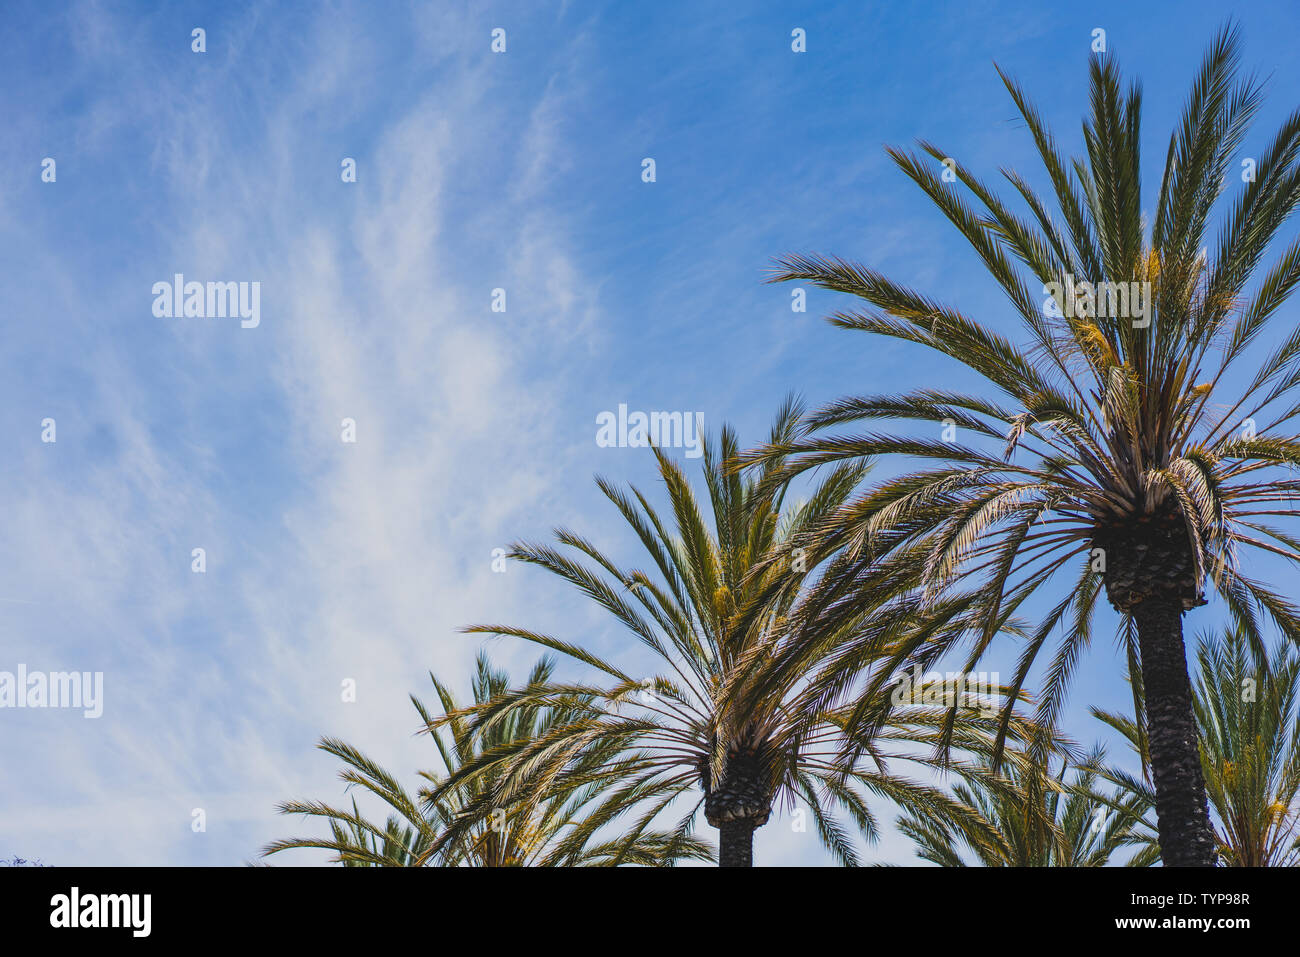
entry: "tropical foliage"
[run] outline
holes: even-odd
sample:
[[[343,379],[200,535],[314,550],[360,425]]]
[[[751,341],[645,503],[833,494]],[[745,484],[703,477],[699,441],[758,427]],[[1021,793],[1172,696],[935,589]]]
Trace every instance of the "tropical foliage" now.
[[[910,392],[848,396],[811,413],[787,399],[763,446],[745,451],[731,427],[704,443],[700,489],[666,452],[652,450],[668,510],[639,488],[596,480],[638,547],[640,564],[626,564],[576,531],[556,529],[553,543],[516,543],[509,557],[557,576],[612,619],[615,629],[579,638],[497,623],[469,626],[469,635],[519,639],[555,652],[577,677],[560,681],[547,658],[516,688],[480,657],[472,704],[461,707],[438,680],[439,715],[413,700],[443,762],[414,797],[363,754],[332,738],[320,746],[344,762],[343,779],[393,811],[382,824],[334,805],[292,801],[281,810],[328,820],[332,837],[278,841],[266,851],[323,847],[351,866],[645,864],[711,859],[696,818],[717,830],[721,866],[751,865],[755,834],[778,808],[806,814],[813,833],[840,863],[856,864],[888,804],[923,859],[943,865],[1032,866],[1295,864],[1300,853],[1298,655],[1268,643],[1300,641],[1300,608],[1246,568],[1246,557],[1300,562],[1300,539],[1288,525],[1299,489],[1300,330],[1280,312],[1300,281],[1300,243],[1285,232],[1300,200],[1300,110],[1290,114],[1238,178],[1235,164],[1263,98],[1259,80],[1240,76],[1241,38],[1231,25],[1208,48],[1164,154],[1155,195],[1143,195],[1142,94],[1109,53],[1092,57],[1082,155],[1067,158],[1023,88],[999,71],[1043,168],[1031,174],[1002,169],[1011,199],[935,143],[888,151],[896,165],[959,231],[1010,305],[1014,333],[855,262],[819,254],[780,258],[771,281],[811,284],[860,301],[830,316],[832,323],[942,357],[957,385],[920,382]],[[1100,748],[1081,758],[1059,729],[1068,692],[1105,603],[1112,606],[1133,713],[1094,712],[1131,744],[1142,770],[1132,775],[1108,764]],[[1010,647],[1015,657],[1011,681],[976,701],[926,674],[946,663],[966,674]],[[1189,679],[1182,618],[1214,599],[1223,606],[1231,633],[1200,647],[1197,687]],[[875,480],[882,458],[898,471]]]
[[[906,394],[845,397],[807,418],[801,436],[758,453],[759,462],[784,461],[786,473],[888,455],[931,463],[883,482],[843,507],[823,531],[821,548],[846,555],[825,582],[829,593],[802,630],[813,647],[859,606],[879,603],[879,589],[909,587],[931,599],[959,586],[971,596],[982,627],[898,650],[899,660],[950,654],[979,662],[1005,620],[1038,594],[1052,595],[1050,608],[1023,645],[1012,687],[1024,687],[1036,665],[1045,666],[1036,719],[1046,726],[1059,718],[1069,680],[1090,642],[1101,595],[1118,611],[1130,669],[1142,668],[1140,708],[1145,716],[1165,863],[1209,865],[1214,847],[1199,768],[1181,622],[1213,590],[1256,648],[1266,618],[1291,639],[1300,638],[1300,616],[1292,601],[1244,573],[1242,555],[1252,550],[1300,561],[1297,541],[1274,520],[1294,514],[1287,504],[1300,488],[1290,469],[1300,458],[1294,424],[1300,369],[1300,332],[1283,328],[1263,356],[1256,348],[1300,279],[1300,242],[1292,242],[1269,264],[1264,255],[1300,202],[1300,111],[1290,115],[1260,155],[1256,175],[1246,183],[1228,175],[1262,97],[1258,81],[1238,78],[1239,36],[1229,27],[1210,46],[1169,144],[1150,223],[1144,215],[1140,145],[1141,89],[1123,84],[1113,56],[1094,55],[1090,74],[1091,114],[1084,126],[1085,156],[1067,160],[1022,88],[1002,76],[1037,150],[1050,191],[1041,196],[1022,174],[1004,173],[1028,214],[1018,213],[968,167],[931,142],[889,154],[967,240],[1005,295],[1020,326],[1019,340],[865,266],[821,255],[781,259],[774,281],[801,281],[857,297],[868,307],[838,312],[831,321],[843,328],[903,341],[952,359],[989,384],[984,394],[924,386]],[[926,429],[844,432],[843,426],[885,420],[930,423]],[[879,653],[875,635],[858,638],[864,662]],[[1217,202],[1231,190],[1216,236],[1210,235]]]
[[[1201,764],[1211,808],[1216,816],[1215,836],[1219,861],[1228,866],[1294,866],[1300,863],[1300,712],[1297,708],[1300,656],[1288,645],[1277,646],[1267,660],[1257,660],[1241,630],[1231,630],[1221,637],[1205,636],[1199,642],[1194,705],[1201,750]],[[1136,801],[1146,817],[1145,837],[1151,855],[1158,854],[1154,825],[1154,796],[1149,783],[1149,758],[1139,724],[1128,717],[1093,708],[1094,715],[1125,737],[1142,764],[1141,778],[1111,768],[1101,773],[1124,790],[1126,801]]]
[[[1133,845],[1143,845],[1137,854],[1130,854],[1126,863],[1145,866],[1158,859],[1158,850],[1142,826],[1143,801],[1139,796],[1098,793],[1103,753],[1099,749],[1074,766],[1067,759],[1054,779],[1041,764],[1025,760],[995,786],[976,780],[958,782],[953,789],[964,813],[935,816],[911,808],[899,819],[898,830],[914,842],[919,858],[945,867],[968,867],[970,859],[980,866],[1029,867],[1096,867],[1119,862],[1115,856]]]
[[[517,709],[482,735],[473,735],[463,719],[455,716],[440,724],[414,695],[412,701],[443,765],[440,772],[420,772],[425,784],[414,797],[388,772],[356,749],[336,739],[325,738],[318,747],[343,761],[342,780],[393,809],[382,826],[364,817],[353,798],[351,810],[317,802],[293,801],[279,805],[281,813],[323,818],[330,824],[330,838],[298,838],[276,841],[263,850],[268,855],[293,848],[322,848],[336,852],[332,860],[347,866],[585,866],[631,864],[662,866],[689,859],[712,860],[712,848],[687,833],[666,834],[641,828],[628,835],[598,842],[593,835],[616,818],[622,806],[608,799],[624,772],[610,746],[600,741],[576,758],[568,774],[525,808],[517,804],[492,807],[470,827],[457,829],[455,841],[439,840],[465,808],[478,806],[479,788],[491,788],[491,776],[481,776],[449,789],[440,786],[447,777],[482,754],[543,734],[570,716],[563,710],[528,706]],[[478,656],[473,684],[474,701],[483,705],[508,689],[507,674],[493,669],[485,655]],[[430,674],[445,715],[457,715],[461,711],[448,686]],[[551,680],[553,665],[544,659],[534,667],[526,687],[542,685]]]
[[[478,805],[462,818],[464,829],[496,803],[545,790],[595,743],[615,744],[625,769],[625,800],[646,809],[643,823],[681,803],[677,834],[690,832],[699,809],[720,835],[720,863],[725,867],[751,864],[753,831],[767,822],[773,806],[803,804],[822,843],[845,865],[858,862],[853,842],[834,812],[842,812],[869,841],[878,833],[877,817],[865,795],[941,813],[953,803],[933,784],[897,774],[897,765],[962,774],[980,771],[972,756],[989,754],[998,732],[999,699],[989,704],[951,696],[963,720],[949,726],[947,708],[927,705],[923,686],[916,689],[921,702],[892,710],[889,720],[864,737],[853,720],[854,706],[824,700],[810,709],[806,682],[794,675],[775,688],[765,679],[782,656],[787,616],[815,569],[791,544],[842,505],[866,473],[861,463],[833,469],[796,505],[786,505],[786,487],[768,480],[781,464],[774,460],[759,474],[743,476],[731,466],[741,449],[733,431],[725,427],[717,444],[705,442],[703,465],[709,510],[703,509],[679,465],[656,450],[659,471],[671,505],[671,519],[662,515],[639,489],[621,490],[603,479],[597,484],[641,542],[651,570],[621,567],[586,538],[562,528],[555,537],[565,551],[545,545],[517,544],[510,556],[558,575],[603,609],[650,655],[639,659],[620,646],[617,662],[562,638],[504,625],[473,625],[469,633],[518,637],[562,653],[600,673],[606,684],[536,684],[475,710],[472,727],[488,732],[520,708],[558,707],[578,698],[586,703],[542,734],[481,755],[443,783],[448,792],[468,784],[479,790]],[[788,401],[773,426],[771,442],[788,441],[802,410]],[[844,621],[845,630],[871,626],[865,611]],[[1018,720],[1012,733],[1023,738],[1030,730]],[[455,841],[461,831],[453,825],[443,839]]]

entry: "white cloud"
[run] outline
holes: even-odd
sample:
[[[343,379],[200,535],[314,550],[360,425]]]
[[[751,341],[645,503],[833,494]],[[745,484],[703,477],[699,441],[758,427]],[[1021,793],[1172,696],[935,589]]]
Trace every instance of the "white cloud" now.
[[[321,110],[345,106],[365,118],[364,79],[338,66],[373,62],[365,32],[342,20],[298,40],[299,81],[224,110],[230,89],[214,82],[177,95],[178,83],[139,64],[122,65],[122,83],[161,145],[156,153],[169,192],[157,225],[170,261],[197,278],[257,278],[263,285],[263,324],[258,330],[157,325],[130,299],[101,307],[132,343],[155,336],[150,345],[194,391],[183,397],[166,396],[111,339],[95,339],[106,353],[75,362],[115,444],[93,468],[74,467],[86,409],[75,404],[57,445],[29,455],[2,486],[13,508],[2,562],[18,598],[43,604],[0,608],[23,635],[12,652],[68,668],[106,661],[106,717],[76,724],[53,712],[23,715],[22,775],[0,789],[0,850],[64,864],[240,863],[267,840],[302,830],[302,823],[274,817],[275,800],[339,797],[333,766],[310,748],[321,733],[345,736],[408,779],[433,756],[428,741],[416,738],[409,691],[427,697],[429,668],[462,685],[476,644],[454,630],[469,620],[518,613],[513,577],[490,572],[491,548],[507,544],[512,518],[572,479],[558,455],[555,418],[536,402],[536,389],[558,373],[549,350],[486,308],[503,266],[486,261],[474,274],[452,266],[467,224],[455,174],[502,145],[483,125],[483,70],[446,61],[425,92],[348,150],[367,154],[358,185],[337,184],[337,158],[304,154]],[[565,255],[565,223],[527,191],[484,207],[522,297],[548,323],[593,315],[580,265]],[[232,456],[241,456],[240,434],[281,440],[283,457],[265,465],[216,457],[208,434],[217,404],[229,410]],[[101,15],[87,51],[109,63],[123,55],[121,26]],[[92,120],[100,134],[139,135],[129,99]],[[301,198],[317,159],[338,187],[337,201]],[[210,566],[204,579],[189,573],[189,529],[204,528]],[[555,142],[546,110],[534,111],[526,143]],[[228,144],[259,135],[264,122],[266,149],[250,158]],[[500,660],[522,667],[532,653],[498,644]],[[208,834],[190,835],[190,810],[208,810]],[[356,445],[338,440],[343,416],[357,421]],[[358,702],[340,702],[341,679],[358,681]],[[150,425],[160,403],[170,403],[166,432]]]

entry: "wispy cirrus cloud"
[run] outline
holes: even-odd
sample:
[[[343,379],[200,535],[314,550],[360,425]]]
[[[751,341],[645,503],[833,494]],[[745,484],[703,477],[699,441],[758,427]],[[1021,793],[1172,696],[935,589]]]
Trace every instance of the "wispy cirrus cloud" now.
[[[574,74],[504,100],[481,58],[449,57],[426,8],[412,9],[400,66],[434,65],[403,103],[369,70],[390,56],[395,42],[353,6],[300,32],[257,16],[209,30],[207,76],[184,76],[129,53],[140,32],[101,7],[84,7],[79,53],[117,76],[111,90],[84,89],[75,73],[65,93],[88,101],[68,122],[81,155],[63,148],[61,190],[80,162],[114,165],[134,141],[152,185],[141,210],[112,204],[128,220],[129,279],[113,269],[108,222],[78,251],[57,242],[47,194],[23,191],[0,225],[7,246],[19,243],[23,220],[43,224],[46,243],[28,251],[29,283],[13,283],[19,308],[36,308],[51,286],[78,308],[58,309],[23,344],[49,376],[19,375],[0,390],[24,452],[2,485],[15,513],[5,528],[0,574],[9,584],[7,655],[49,667],[95,667],[106,672],[106,714],[96,722],[37,712],[5,714],[8,753],[27,773],[0,793],[3,844],[56,863],[235,863],[300,824],[273,817],[276,800],[335,791],[333,768],[310,748],[321,732],[344,735],[400,769],[429,765],[429,742],[416,739],[407,692],[426,694],[430,667],[459,684],[476,646],[454,630],[486,609],[507,612],[515,602],[507,577],[491,572],[491,549],[508,544],[512,517],[539,500],[563,501],[565,426],[535,398],[562,377],[563,349],[598,313],[593,288],[565,247],[568,222],[548,206],[543,168],[565,149],[556,97],[576,95]],[[147,278],[168,279],[175,270],[195,279],[261,281],[263,324],[254,331],[207,320],[152,319]],[[514,188],[469,188],[484,156],[523,174]],[[37,411],[57,417],[58,442],[41,447],[29,425]],[[358,184],[339,181],[342,156],[359,160]],[[511,293],[507,314],[488,309],[495,286]],[[191,547],[206,549],[207,572],[191,572]],[[340,441],[343,418],[356,421],[356,444]],[[274,70],[253,53],[271,46],[281,52]],[[192,809],[205,809],[207,832],[190,831]],[[356,682],[356,703],[340,700],[343,680]],[[503,661],[529,659],[527,650],[501,648]],[[104,286],[115,296],[84,309]],[[154,24],[148,43],[173,34]]]

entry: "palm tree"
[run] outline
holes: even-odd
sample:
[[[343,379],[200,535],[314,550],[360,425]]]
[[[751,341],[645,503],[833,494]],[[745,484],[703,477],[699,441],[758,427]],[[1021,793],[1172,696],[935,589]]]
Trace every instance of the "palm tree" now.
[[[1000,696],[986,715],[974,699],[959,701],[962,720],[948,728],[946,708],[918,704],[901,707],[869,742],[845,732],[846,712],[826,706],[805,722],[800,676],[758,699],[748,689],[769,663],[780,659],[786,615],[815,568],[790,543],[839,507],[866,474],[862,464],[834,468],[799,505],[785,506],[786,488],[764,481],[768,474],[743,476],[730,465],[740,449],[734,431],[724,427],[719,443],[705,442],[703,466],[711,516],[706,516],[681,468],[656,448],[654,452],[673,512],[669,522],[635,486],[626,492],[602,478],[596,483],[637,535],[654,571],[623,568],[574,531],[556,530],[559,548],[517,543],[510,557],[544,568],[574,586],[615,618],[650,654],[639,659],[620,649],[620,664],[558,637],[500,624],[469,626],[468,633],[518,637],[564,654],[602,674],[607,683],[536,685],[501,697],[465,716],[486,733],[518,708],[569,707],[572,719],[480,757],[443,783],[444,790],[478,785],[479,775],[495,778],[461,820],[469,824],[495,803],[546,794],[575,758],[599,743],[620,753],[626,803],[649,807],[641,821],[647,822],[681,799],[690,806],[674,833],[690,833],[701,804],[707,824],[719,830],[720,866],[752,866],[753,833],[767,822],[774,804],[803,802],[822,842],[844,864],[857,863],[852,842],[834,815],[841,808],[870,840],[876,836],[876,819],[860,790],[900,803],[941,806],[952,804],[939,788],[895,774],[892,763],[931,770],[944,763],[930,755],[943,742],[962,754],[988,753],[997,735]],[[772,428],[771,442],[791,440],[803,408],[788,399]],[[845,765],[839,758],[847,750],[868,755],[871,761]],[[966,767],[961,757],[947,763],[959,774]],[[454,825],[442,840],[459,839]],[[1013,734],[1029,733],[1019,722]]]
[[[915,843],[920,858],[947,867],[968,867],[964,852],[971,854],[980,866],[1033,867],[1103,867],[1125,846],[1144,843],[1139,829],[1143,804],[1138,797],[1101,796],[1096,790],[1103,754],[1099,749],[1077,764],[1064,763],[1057,778],[1048,778],[1042,765],[1026,761],[1004,779],[965,779],[953,787],[963,812],[939,816],[911,809],[898,820],[898,829]],[[1155,849],[1145,847],[1127,863],[1146,866],[1156,857]]]
[[[1198,672],[1193,704],[1201,743],[1201,765],[1211,806],[1217,818],[1216,843],[1220,861],[1229,866],[1300,866],[1300,711],[1296,710],[1300,657],[1288,645],[1279,645],[1267,661],[1256,660],[1242,631],[1227,630],[1219,640],[1203,635],[1197,652]],[[1112,768],[1103,772],[1106,778],[1124,789],[1149,814],[1155,803],[1149,782],[1149,757],[1139,722],[1094,708],[1093,714],[1122,734],[1140,759],[1143,772],[1140,778]],[[1146,836],[1155,851],[1154,828],[1147,822]]]
[[[1261,644],[1257,615],[1269,615],[1290,638],[1300,638],[1296,606],[1242,572],[1236,554],[1246,547],[1300,561],[1300,543],[1272,523],[1300,488],[1287,469],[1300,462],[1300,441],[1290,432],[1300,374],[1300,332],[1283,328],[1276,346],[1245,369],[1241,363],[1300,280],[1300,242],[1292,242],[1247,292],[1267,248],[1300,200],[1300,111],[1290,115],[1227,206],[1217,239],[1206,237],[1216,201],[1229,187],[1240,145],[1262,97],[1254,79],[1236,81],[1241,41],[1230,26],[1211,43],[1170,144],[1149,230],[1142,208],[1139,141],[1142,96],[1136,83],[1124,90],[1112,55],[1094,55],[1090,67],[1091,115],[1082,128],[1087,155],[1067,163],[1022,88],[1000,72],[1043,160],[1056,210],[1015,171],[1003,172],[1030,212],[1026,220],[946,151],[923,141],[920,155],[890,148],[893,159],[957,227],[1004,291],[1024,328],[1021,345],[956,310],[859,264],[813,255],[780,259],[774,281],[803,281],[859,297],[876,308],[837,313],[834,324],[927,347],[968,367],[995,387],[988,397],[941,388],[842,399],[809,418],[800,439],[767,449],[748,461],[796,456],[785,472],[888,454],[936,460],[853,501],[820,533],[824,547],[844,549],[813,622],[801,629],[813,643],[885,586],[914,588],[928,602],[959,581],[975,598],[985,624],[973,634],[915,647],[933,656],[969,641],[970,661],[979,661],[1006,616],[1072,569],[1065,593],[1026,642],[1012,687],[1020,688],[1057,625],[1062,627],[1039,703],[1038,723],[1055,724],[1070,676],[1087,644],[1100,590],[1122,617],[1124,643],[1132,670],[1141,669],[1163,861],[1168,865],[1210,865],[1215,851],[1199,764],[1182,627],[1183,614],[1204,603],[1209,581],[1254,645]],[[827,429],[877,419],[917,419],[942,434],[827,434]],[[861,643],[865,660],[876,654],[870,634]],[[1041,303],[1032,290],[1039,282],[1050,299]]]
[[[326,818],[331,830],[330,838],[295,838],[273,842],[262,851],[268,855],[292,848],[322,848],[335,851],[334,861],[347,866],[584,866],[626,864],[668,866],[685,859],[713,860],[712,848],[693,837],[638,829],[628,838],[592,842],[592,833],[618,816],[621,806],[604,800],[621,778],[611,750],[595,747],[578,756],[570,776],[556,785],[544,800],[527,807],[497,806],[459,832],[457,840],[435,845],[452,821],[479,796],[474,789],[491,783],[483,778],[431,796],[432,789],[482,752],[537,735],[569,716],[551,708],[520,708],[485,735],[473,735],[464,720],[454,717],[445,723],[451,733],[446,737],[423,703],[413,695],[412,701],[439,753],[442,772],[419,772],[428,783],[415,798],[392,775],[356,749],[337,739],[324,738],[318,747],[343,761],[342,780],[371,794],[394,810],[381,827],[363,816],[353,798],[351,810],[316,802],[290,801],[279,806],[280,813]],[[493,668],[485,655],[478,656],[472,688],[475,702],[484,703],[508,691],[508,675]],[[449,688],[430,674],[445,714],[454,715],[462,711]],[[544,658],[531,671],[529,687],[550,682],[554,665]]]

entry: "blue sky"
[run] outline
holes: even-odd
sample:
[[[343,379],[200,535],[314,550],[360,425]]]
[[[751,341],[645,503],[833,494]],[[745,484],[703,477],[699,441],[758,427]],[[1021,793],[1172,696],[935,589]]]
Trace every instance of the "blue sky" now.
[[[428,742],[416,739],[407,693],[427,694],[430,668],[464,686],[477,645],[454,629],[478,620],[513,622],[618,649],[624,640],[541,572],[491,570],[491,550],[566,523],[625,557],[635,553],[590,477],[651,483],[650,454],[595,445],[596,414],[618,408],[701,411],[708,429],[730,420],[755,442],[790,389],[816,403],[839,395],[957,382],[954,368],[826,325],[836,297],[811,291],[806,314],[790,313],[790,289],[761,284],[772,256],[813,250],[861,260],[1011,332],[1011,316],[972,254],[881,149],[926,136],[990,179],[1003,164],[1038,176],[1027,135],[993,69],[994,60],[1022,81],[1069,150],[1078,151],[1091,30],[1104,27],[1110,52],[1144,82],[1148,177],[1152,179],[1204,45],[1229,14],[1241,20],[1248,64],[1268,78],[1269,97],[1244,152],[1249,155],[1297,103],[1294,4],[749,4],[557,4],[125,4],[11,5],[0,47],[0,93],[7,133],[0,141],[0,298],[7,320],[0,369],[0,426],[12,439],[0,476],[0,669],[104,671],[104,716],[52,710],[0,712],[0,851],[59,864],[241,864],[267,841],[305,828],[272,812],[280,799],[339,797],[333,761],[312,749],[320,734],[343,736],[406,777],[433,763]],[[261,322],[154,319],[151,286],[180,272],[190,279],[261,282]],[[1077,678],[1070,730],[1091,741],[1085,705],[1125,706],[1115,648],[1103,639]],[[814,838],[775,821],[757,834],[756,856],[772,863],[828,863]],[[870,858],[912,861],[906,842],[888,834]],[[501,642],[494,653],[520,674],[535,654]],[[357,183],[340,182],[342,158],[357,160]],[[356,420],[357,443],[340,442],[341,419]],[[793,28],[807,30],[807,53],[790,51]],[[357,702],[339,701],[342,679],[357,681]],[[40,442],[44,418],[57,420],[57,443]],[[207,572],[191,572],[192,548],[206,549]],[[495,27],[507,30],[507,52],[489,51]],[[206,53],[191,52],[193,28],[206,29]],[[57,181],[41,182],[43,158],[56,160]],[[492,289],[506,289],[506,312],[491,311]],[[656,182],[641,181],[644,157],[656,160]],[[206,810],[206,832],[191,830],[193,808]]]

